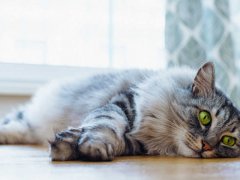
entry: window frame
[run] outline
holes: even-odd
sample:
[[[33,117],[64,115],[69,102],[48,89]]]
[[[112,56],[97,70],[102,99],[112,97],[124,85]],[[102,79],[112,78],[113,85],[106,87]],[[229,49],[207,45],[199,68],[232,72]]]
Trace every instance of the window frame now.
[[[95,74],[113,71],[113,69],[107,68],[102,68],[80,67],[61,66],[49,65],[43,65],[27,64],[5,63],[0,63],[0,95],[13,95],[26,96],[33,95],[39,87],[43,85],[52,80],[57,80],[76,77],[83,78],[88,77]]]

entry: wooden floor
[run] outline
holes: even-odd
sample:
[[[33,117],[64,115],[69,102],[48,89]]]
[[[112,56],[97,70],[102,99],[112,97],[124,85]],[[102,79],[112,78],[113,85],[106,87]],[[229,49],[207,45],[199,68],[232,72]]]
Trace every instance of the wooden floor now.
[[[95,179],[100,180],[112,179],[110,180],[125,179],[133,180],[152,179],[199,179],[240,179],[240,159],[201,159],[179,158],[146,157],[120,157],[112,162],[97,162],[99,163],[77,161],[71,162],[51,162],[48,156],[47,148],[45,148],[34,146],[10,146],[0,145],[0,180],[23,180],[28,179],[35,180],[39,179],[43,180],[47,179],[68,180],[76,179],[81,180],[91,180]]]

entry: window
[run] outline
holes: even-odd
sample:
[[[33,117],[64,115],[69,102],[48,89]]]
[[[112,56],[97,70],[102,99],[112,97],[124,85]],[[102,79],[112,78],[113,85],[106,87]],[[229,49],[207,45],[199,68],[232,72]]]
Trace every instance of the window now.
[[[103,68],[160,68],[165,66],[164,49],[164,34],[165,2],[162,0],[72,0],[36,0],[32,1],[26,0],[2,0],[0,4],[0,63],[20,63],[46,65],[60,65]]]

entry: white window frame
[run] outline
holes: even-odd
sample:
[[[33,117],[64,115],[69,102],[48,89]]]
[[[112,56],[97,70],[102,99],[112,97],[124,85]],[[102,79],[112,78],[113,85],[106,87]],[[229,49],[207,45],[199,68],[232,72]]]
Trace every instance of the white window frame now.
[[[4,37],[14,37],[8,41],[2,41],[11,43],[16,40],[22,41],[23,45],[19,46],[23,48],[23,52],[19,49],[15,52],[15,48],[9,50],[10,58],[7,53],[0,58],[4,59],[0,63],[0,95],[32,95],[36,90],[39,87],[51,80],[79,76],[83,78],[98,73],[115,70],[111,67],[124,68],[145,68],[142,66],[138,66],[139,62],[142,58],[146,60],[146,65],[150,64],[148,59],[152,59],[154,67],[164,68],[166,63],[159,65],[158,60],[164,59],[164,52],[160,51],[163,49],[156,37],[151,34],[145,38],[141,39],[142,33],[147,32],[147,27],[151,27],[152,32],[160,33],[160,26],[162,21],[158,21],[159,16],[165,18],[159,14],[160,9],[164,15],[163,3],[157,3],[157,6],[153,4],[155,10],[156,18],[152,18],[151,13],[148,12],[142,13],[142,8],[146,6],[145,1],[141,1],[137,7],[135,2],[122,1],[122,3],[112,0],[105,1],[109,5],[103,13],[108,13],[107,18],[103,17],[106,21],[106,31],[107,35],[104,52],[106,52],[108,56],[97,56],[99,60],[92,64],[99,68],[81,67],[71,67],[51,65],[38,65],[8,63],[12,58],[20,61],[13,61],[21,63],[21,59],[26,60],[31,59],[33,63],[49,63],[46,61],[38,61],[37,58],[42,57],[37,45],[36,50],[36,54],[30,54],[25,57],[24,53],[28,51],[35,52],[25,48],[32,47],[32,42],[44,42],[50,34],[44,32],[52,28],[55,33],[56,30],[58,35],[67,33],[72,31],[63,28],[63,31],[58,32],[55,28],[55,21],[50,21],[45,24],[41,24],[40,14],[48,11],[43,4],[33,3],[31,7],[26,6],[26,9],[21,7],[16,9],[10,5],[10,12],[5,8],[0,11],[9,15],[3,16],[13,20],[13,24],[19,24],[24,23],[20,26],[20,34],[13,36],[11,31],[6,31],[6,34],[3,34]],[[75,52],[80,52],[75,49],[72,53],[68,51],[61,52],[59,47],[58,51],[64,54],[63,58],[68,60],[67,65],[74,64],[75,59],[84,60],[80,65],[84,65],[91,60],[96,60],[91,56],[87,57],[81,56]],[[68,22],[68,17],[64,15],[65,10],[65,6],[56,9],[55,13],[67,18],[67,19],[62,19],[69,23],[79,22],[77,16],[78,8],[75,8],[72,18]],[[98,25],[95,21],[90,19],[90,24],[83,22],[90,30],[92,26],[91,23]],[[46,28],[40,38],[34,36],[41,31],[42,26]],[[141,51],[149,47],[147,43],[154,44],[155,51],[150,48],[146,51]],[[129,16],[133,12],[129,9],[134,7],[135,12],[131,19]],[[127,12],[125,17],[121,16],[126,6]],[[93,38],[89,45],[95,45],[96,40]],[[96,33],[89,31],[91,37],[95,37]],[[39,11],[33,11],[38,6],[43,8]],[[87,4],[96,6],[95,0]],[[138,35],[132,36],[133,33],[128,34],[128,32],[138,32]],[[2,43],[3,51],[9,47]],[[52,17],[49,19],[54,19],[54,12],[49,11]],[[49,59],[60,60],[50,55]],[[73,25],[74,29],[81,29],[80,27]],[[38,22],[32,21],[32,15]],[[29,33],[31,28],[33,28],[33,34]],[[140,44],[141,46],[135,48],[135,44]],[[108,60],[109,64],[100,62]],[[150,1],[149,8],[152,8],[152,3]],[[136,21],[136,26],[131,22]],[[104,67],[108,66],[108,68],[100,68],[100,66]],[[42,59],[47,60],[44,55]],[[72,41],[70,37],[66,39]],[[90,51],[94,53],[94,48]],[[145,66],[148,68],[153,68],[150,66]],[[60,40],[59,44],[64,43]],[[129,28],[120,28],[125,26]],[[70,5],[68,8],[74,7]],[[117,22],[124,22],[122,24]],[[12,27],[10,23],[8,26]],[[141,54],[137,52],[144,52]],[[98,46],[95,47],[99,50]],[[85,30],[83,34],[85,36]],[[20,54],[18,58],[18,53]]]
[[[104,68],[100,68],[78,67],[56,66],[50,65],[40,65],[24,64],[4,63],[0,63],[0,95],[10,95],[29,96],[34,94],[39,87],[48,82],[52,80],[58,79],[69,78],[79,77],[83,78],[99,73],[112,71],[114,69]]]

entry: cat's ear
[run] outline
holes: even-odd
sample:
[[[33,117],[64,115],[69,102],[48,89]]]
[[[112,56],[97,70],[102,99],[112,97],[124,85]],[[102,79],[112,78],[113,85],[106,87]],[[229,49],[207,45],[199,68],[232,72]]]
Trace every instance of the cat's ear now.
[[[198,96],[202,96],[206,97],[211,96],[214,90],[215,82],[215,76],[214,67],[213,63],[209,62],[205,64],[198,70],[196,77],[195,75],[194,81],[192,87],[192,91],[194,95]]]

